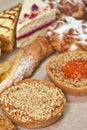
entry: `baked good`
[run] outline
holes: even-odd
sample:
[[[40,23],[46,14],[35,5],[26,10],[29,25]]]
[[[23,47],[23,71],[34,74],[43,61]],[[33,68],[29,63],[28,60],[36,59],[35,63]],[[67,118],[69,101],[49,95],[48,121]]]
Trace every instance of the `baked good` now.
[[[86,7],[82,0],[42,0],[44,1],[57,9],[58,16],[59,18],[59,14],[64,14],[68,16],[71,16],[77,19],[80,19],[84,17],[84,15]]]
[[[83,20],[77,20],[70,16],[63,16],[55,22],[52,26],[50,26],[47,32],[46,37],[48,37],[48,38],[52,45],[55,50],[59,52],[62,52],[70,50],[77,50],[75,49],[86,50],[87,52],[87,21]]]
[[[13,50],[13,48],[15,44],[15,40],[16,36],[15,37],[16,33],[16,26],[19,15],[21,8],[21,4],[19,4],[16,6],[11,8],[4,11],[0,13],[0,40],[1,48],[2,52],[12,52]]]
[[[51,8],[51,6],[47,5],[47,4],[40,0],[36,1],[38,0],[29,0],[31,1],[25,0],[21,11],[17,26],[17,34],[16,38],[17,42],[17,47],[22,47],[22,48],[27,45],[31,43],[33,41],[39,36],[43,36],[46,32],[47,29],[49,25],[55,21],[56,17],[56,9]]]
[[[15,126],[11,121],[11,120],[5,117],[0,116],[0,130],[17,130]]]
[[[48,42],[46,38],[42,37],[38,37],[34,42],[25,48],[24,49],[20,49],[15,57],[9,61],[1,64],[0,68],[2,73],[1,72],[0,81],[1,79],[0,88],[0,92],[1,92],[6,88],[10,86],[10,85],[14,83],[14,84],[18,81],[23,79],[27,77],[30,77],[33,73],[38,67],[42,61],[50,55],[53,54],[54,51],[51,46]],[[5,66],[7,66],[7,70],[5,67]],[[4,72],[2,72],[2,71],[4,70]],[[2,66],[2,69],[1,67]],[[5,70],[4,69],[5,68]]]
[[[87,7],[87,0],[83,0],[83,1]]]
[[[48,63],[46,67],[47,73],[51,80],[66,93],[74,95],[87,95],[87,52],[85,51],[81,51],[77,50],[79,51],[75,51],[67,52],[63,53],[52,58]]]
[[[1,55],[1,42],[0,44],[0,57]]]
[[[22,54],[23,56],[23,52],[21,49],[18,54],[17,52],[17,54],[14,58],[10,60],[0,64],[0,72],[1,70],[0,75],[0,93],[6,88],[10,86],[13,82],[13,78],[15,73],[20,61]]]
[[[48,81],[42,80],[30,79],[26,79],[19,82],[15,85],[14,85],[7,89],[2,93],[1,92],[0,99],[0,106],[5,114],[15,123],[23,127],[30,128],[38,128],[45,127],[53,123],[58,120],[63,113],[65,107],[66,101],[65,97],[61,90],[52,83]]]

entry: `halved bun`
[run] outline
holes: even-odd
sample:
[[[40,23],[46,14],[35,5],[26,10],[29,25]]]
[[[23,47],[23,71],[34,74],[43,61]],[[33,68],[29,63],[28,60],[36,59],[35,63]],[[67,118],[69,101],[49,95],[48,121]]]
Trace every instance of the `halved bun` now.
[[[53,123],[58,119],[60,118],[63,113],[66,104],[66,100],[64,95],[62,91],[52,83],[48,81],[39,80],[33,79],[25,79],[25,80],[18,82],[16,85],[12,86],[4,91],[0,96],[0,106],[5,114],[15,123],[23,127],[30,128],[38,128],[45,127]]]
[[[78,64],[77,68],[73,68],[76,70],[78,67],[79,69],[80,64],[77,62],[82,61],[80,62],[86,61],[87,63],[87,52],[85,51],[81,51],[77,50],[79,51],[66,52],[56,56],[51,59],[48,63],[46,67],[47,73],[51,80],[66,93],[74,95],[87,95],[87,69],[83,70],[84,66],[81,71],[84,71],[81,73],[85,73],[86,74],[84,79],[84,77],[80,79],[78,79],[79,73],[77,69],[76,79],[70,78],[71,77],[66,77],[64,71],[63,73],[62,68],[66,65],[68,64],[66,63],[72,62],[74,61],[78,63]],[[83,65],[86,67],[87,67],[87,64]],[[71,74],[71,71],[66,72],[68,73],[70,72]],[[71,66],[71,70],[72,68],[74,66]]]

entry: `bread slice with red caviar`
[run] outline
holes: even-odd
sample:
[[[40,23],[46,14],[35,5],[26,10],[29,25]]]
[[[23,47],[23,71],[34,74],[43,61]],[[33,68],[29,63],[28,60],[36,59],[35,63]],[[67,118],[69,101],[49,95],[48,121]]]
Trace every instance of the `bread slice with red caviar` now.
[[[47,73],[51,80],[66,93],[78,96],[83,95],[87,95],[87,52],[85,51],[78,51],[80,50],[76,51],[66,52],[59,55],[55,56],[48,62],[46,67]]]
[[[48,81],[42,80],[30,79],[26,79],[19,82],[15,85],[14,85],[7,89],[3,92],[1,93],[0,98],[0,106],[5,114],[15,123],[23,127],[30,128],[38,128],[45,127],[53,123],[59,119],[63,113],[66,104],[66,100],[64,95],[62,91],[52,83]]]

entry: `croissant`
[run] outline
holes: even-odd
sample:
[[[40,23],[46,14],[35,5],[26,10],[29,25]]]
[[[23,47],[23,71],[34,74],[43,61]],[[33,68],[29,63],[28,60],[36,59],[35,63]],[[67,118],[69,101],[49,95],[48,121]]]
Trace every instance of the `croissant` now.
[[[1,68],[2,66],[3,70],[2,68],[3,71],[5,67],[4,67],[6,63],[8,65],[7,69],[0,74],[0,92],[1,92],[6,88],[11,86],[9,85],[15,84],[20,80],[24,79],[25,78],[30,77],[44,59],[53,53],[54,51],[52,47],[49,43],[47,39],[43,37],[38,37],[35,41],[26,47],[27,48],[21,49],[19,50],[17,56],[16,55],[14,59],[13,57],[13,59],[1,64],[0,67]]]

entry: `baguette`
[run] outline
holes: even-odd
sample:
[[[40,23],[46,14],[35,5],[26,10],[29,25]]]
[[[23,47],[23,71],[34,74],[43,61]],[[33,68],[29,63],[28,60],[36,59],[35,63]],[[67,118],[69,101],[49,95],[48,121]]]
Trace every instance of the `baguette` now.
[[[2,93],[1,92],[0,99],[0,107],[1,107],[3,112],[16,124],[26,128],[40,128],[45,127],[53,123],[58,120],[61,116],[63,114],[66,103],[66,100],[64,95],[62,91],[52,83],[48,81],[42,80],[30,79],[26,79],[21,81],[20,81],[15,85],[14,85],[7,89]]]
[[[30,77],[40,64],[43,60],[53,53],[54,51],[51,46],[48,42],[46,38],[42,37],[37,38],[32,44],[31,44],[25,48],[24,49],[20,49],[16,57],[13,59],[9,61],[10,68],[8,69],[10,70],[8,74],[5,74],[5,71],[4,74],[5,75],[7,76],[4,76],[4,80],[0,83],[0,92],[7,87],[8,87],[12,84],[14,84],[20,80],[21,80],[27,77]],[[3,66],[8,63],[5,62],[5,63],[0,65],[3,67],[5,67]],[[13,63],[11,66],[11,62]]]
[[[69,94],[79,96],[87,95],[87,52],[85,51],[78,51],[80,50],[77,51],[67,52],[56,56],[54,57],[47,63],[46,68],[47,73],[51,80],[66,93]]]
[[[0,116],[0,130],[17,130],[15,125],[11,122],[11,120],[5,117]]]

